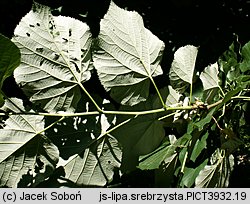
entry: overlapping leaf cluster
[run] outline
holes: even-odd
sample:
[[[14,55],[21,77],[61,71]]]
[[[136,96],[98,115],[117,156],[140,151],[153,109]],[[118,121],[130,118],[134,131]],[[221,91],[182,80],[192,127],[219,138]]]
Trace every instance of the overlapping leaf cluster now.
[[[1,112],[0,147],[0,186],[17,187],[39,187],[48,184],[52,186],[107,186],[112,182],[115,171],[121,176],[136,169],[153,170],[155,178],[154,187],[225,187],[229,185],[229,178],[234,166],[234,158],[233,154],[242,143],[242,138],[249,136],[249,131],[238,132],[238,127],[247,130],[248,126],[245,120],[249,81],[249,43],[240,50],[236,50],[233,43],[227,52],[215,63],[208,66],[200,73],[196,71],[195,66],[198,51],[197,47],[190,45],[179,48],[176,52],[169,72],[170,84],[165,83],[164,88],[159,89],[153,78],[163,74],[161,60],[165,44],[144,26],[142,17],[136,12],[122,9],[111,1],[110,8],[100,23],[100,32],[97,38],[93,38],[87,24],[71,17],[53,16],[49,7],[35,3],[31,11],[23,17],[15,29],[14,37],[10,40],[0,35],[0,64],[1,88],[5,79],[13,73],[17,83],[29,99],[32,105],[28,106],[24,105],[21,99],[9,98],[1,90]],[[90,83],[100,83],[116,104],[112,104],[108,98],[99,98],[97,89],[93,94],[86,89],[85,84],[90,81],[94,71],[100,79]]]

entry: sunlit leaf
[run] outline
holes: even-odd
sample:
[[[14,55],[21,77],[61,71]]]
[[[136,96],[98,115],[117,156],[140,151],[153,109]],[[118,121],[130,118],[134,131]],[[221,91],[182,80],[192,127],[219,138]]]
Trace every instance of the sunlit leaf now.
[[[53,112],[62,111],[73,112],[81,96],[80,92],[79,85],[90,79],[90,54],[89,50],[91,43],[91,34],[88,25],[73,18],[60,16],[53,17],[49,7],[34,3],[33,8],[20,22],[16,28],[14,34],[12,41],[18,46],[21,52],[21,65],[15,70],[14,74],[16,81],[19,85],[35,104],[40,105],[48,112]]]
[[[216,164],[214,165],[206,165],[200,172],[195,181],[196,185],[196,187],[200,188],[207,187],[215,187],[216,183],[214,180],[218,180],[219,176],[218,175],[218,165]]]
[[[37,184],[41,182],[51,174],[58,161],[59,153],[56,146],[54,146],[48,138],[41,134],[44,128],[44,122],[42,116],[29,115],[11,115],[5,122],[3,129],[0,129],[0,175],[0,186],[16,187],[22,178],[22,182],[26,183],[32,186]],[[34,178],[29,182],[25,179],[28,173],[30,177]]]
[[[5,101],[3,107],[1,107],[1,111],[2,110],[6,112],[10,112],[9,111],[17,113],[22,113],[20,112],[25,111],[25,106],[24,108],[23,101],[21,99],[15,98],[9,98],[5,99]]]
[[[5,125],[3,129],[0,129],[0,162],[4,161],[7,158],[33,138],[39,135],[42,130],[44,129],[44,125],[43,116],[29,115],[12,115],[6,120]]]
[[[216,62],[215,64],[209,65],[209,66],[205,68],[203,72],[201,72],[200,77],[201,80],[203,85],[203,89],[206,90],[207,90],[219,87],[219,82],[218,73],[219,75],[218,65]]]
[[[223,188],[228,187],[229,181],[230,176],[233,169],[234,163],[234,157],[231,155],[222,157],[218,148],[212,156],[211,161],[212,165],[206,165],[200,172],[195,181],[195,187],[200,188],[204,188],[204,187],[208,188],[212,188],[216,187]]]
[[[150,79],[163,73],[160,64],[161,59],[164,48],[164,43],[160,40],[147,29],[144,26],[142,17],[137,12],[124,10],[120,8],[111,1],[109,9],[107,13],[101,21],[100,26],[100,33],[98,37],[98,49],[93,53],[94,65],[97,70],[99,78],[106,91],[110,91],[112,98],[123,104],[134,105],[147,99],[149,92]]]
[[[169,93],[166,99],[166,105],[171,106],[178,104],[179,100],[180,100],[181,94],[175,90],[170,86],[168,86],[168,89]]]
[[[218,77],[219,72],[218,63],[214,63],[214,64],[208,66],[201,72],[200,77],[203,87],[203,96],[204,100],[206,103],[210,103],[214,101],[215,95],[218,94],[219,84],[219,75]]]
[[[173,61],[170,69],[169,76],[172,87],[176,90],[183,92],[189,85],[193,83],[193,79],[195,66],[196,59],[198,51],[198,48],[194,46],[190,45],[186,45],[186,46],[180,48],[175,52]]]
[[[141,156],[140,157],[140,162],[138,166],[141,170],[150,170],[159,168],[163,161],[165,161],[165,163],[167,163],[171,162],[174,157],[176,156],[175,149],[176,147],[172,145],[169,144],[169,142],[166,142],[161,145],[161,146],[151,153],[147,155]]]
[[[64,166],[66,175],[66,178],[80,186],[103,186],[112,180],[115,168],[119,168],[122,154],[121,155],[121,150],[117,141],[115,138],[108,136],[104,136],[95,142],[82,152],[74,157]]]
[[[181,181],[181,185],[185,186],[189,188],[192,187],[195,182],[196,177],[198,176],[200,171],[203,170],[208,161],[209,160],[205,160],[204,162],[197,167],[195,168],[190,168],[186,167],[185,166],[184,173],[183,177]]]

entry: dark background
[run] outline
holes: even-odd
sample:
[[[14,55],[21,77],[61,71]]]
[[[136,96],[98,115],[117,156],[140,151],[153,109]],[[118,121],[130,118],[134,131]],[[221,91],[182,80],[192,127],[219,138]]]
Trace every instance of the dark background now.
[[[164,42],[166,46],[163,58],[162,65],[163,70],[167,74],[173,59],[173,54],[176,49],[187,44],[191,44],[199,47],[198,57],[197,58],[196,69],[201,70],[210,63],[214,63],[223,52],[228,49],[231,43],[238,38],[238,41],[243,45],[250,40],[250,0],[156,0],[114,0],[120,7],[138,11],[143,17],[145,25],[149,29]],[[97,37],[99,30],[99,22],[105,13],[109,4],[109,0],[37,0],[37,2],[48,5],[54,8],[62,6],[62,14],[74,17],[87,22],[91,29],[93,35]],[[32,0],[0,0],[0,33],[10,38],[12,37],[15,27],[21,19],[31,8]],[[249,187],[249,177],[249,165],[241,165],[236,167],[231,180],[231,187]],[[6,80],[3,89],[8,96],[24,97],[15,84],[12,76]],[[129,186],[137,187],[138,183],[133,183],[133,179],[128,176],[125,179]],[[140,174],[142,182],[141,185],[146,186],[143,182],[143,175]],[[87,14],[85,18],[79,16],[79,13],[83,14]],[[135,173],[133,176],[140,176]],[[138,182],[137,178],[134,182]]]
[[[137,11],[144,17],[145,26],[151,30],[156,35],[165,42],[166,46],[163,62],[165,69],[168,69],[172,60],[174,50],[183,45],[191,44],[200,47],[197,62],[197,68],[202,69],[208,64],[216,61],[221,54],[225,51],[235,38],[234,34],[238,35],[240,43],[244,44],[250,40],[250,0],[159,0],[115,0],[113,1],[121,7]],[[55,8],[63,5],[62,14],[79,18],[79,13],[85,14],[88,10],[88,14],[86,19],[94,35],[98,35],[98,27],[99,21],[105,13],[109,4],[109,0],[36,0],[39,2]],[[15,27],[23,16],[31,9],[32,0],[0,0],[0,32],[6,36],[11,37]]]

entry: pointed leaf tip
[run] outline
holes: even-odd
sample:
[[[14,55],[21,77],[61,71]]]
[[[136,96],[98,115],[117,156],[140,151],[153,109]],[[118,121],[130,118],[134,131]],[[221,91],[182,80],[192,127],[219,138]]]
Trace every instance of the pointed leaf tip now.
[[[35,3],[32,10],[23,18],[15,29],[15,35],[12,40],[19,48],[22,54],[21,65],[15,70],[14,75],[16,81],[22,88],[31,101],[37,105],[41,106],[46,112],[56,112],[60,111],[69,112],[74,112],[80,97],[80,91],[79,84],[89,80],[90,76],[90,60],[91,62],[90,48],[92,39],[90,31],[87,24],[73,18],[61,16],[53,17],[49,7]]]
[[[111,96],[118,102],[125,105],[134,105],[145,100],[148,96],[150,79],[163,73],[160,64],[164,47],[164,43],[160,40],[152,33],[144,27],[143,19],[136,11],[128,11],[118,7],[115,3],[111,2],[108,12],[101,21],[100,27],[101,25],[100,33],[98,37],[99,44],[98,45],[98,49],[93,53],[94,65],[97,70],[99,78],[106,91],[111,91]]]

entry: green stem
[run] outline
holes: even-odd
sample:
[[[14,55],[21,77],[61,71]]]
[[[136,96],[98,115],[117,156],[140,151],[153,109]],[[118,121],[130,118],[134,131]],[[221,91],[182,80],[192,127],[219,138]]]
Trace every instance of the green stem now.
[[[165,115],[165,116],[158,118],[159,121],[172,116],[176,114],[176,112],[173,112],[173,113]]]
[[[141,59],[140,61],[142,64],[147,74],[155,89],[160,100],[162,104],[162,107],[165,108],[166,108],[166,106],[165,102],[164,102],[159,90],[156,84],[155,83],[150,71],[148,70],[146,65],[145,64]]]
[[[223,100],[222,99],[214,103],[207,106],[207,109],[210,110],[212,108],[217,106],[217,105],[221,104]]]
[[[95,102],[93,98],[92,100],[96,106],[100,110],[96,111],[85,112],[73,113],[53,113],[33,112],[23,112],[20,109],[20,113],[16,113],[12,112],[8,113],[0,113],[0,116],[15,115],[23,114],[26,115],[38,115],[52,117],[73,117],[80,116],[97,115],[101,114],[112,115],[144,115],[157,113],[170,111],[185,110],[192,110],[197,109],[200,107],[192,106],[188,106],[172,107],[168,107],[157,109],[142,111],[109,111],[101,110],[97,104]],[[250,97],[244,96],[237,96],[230,98],[233,100],[245,100],[249,101]],[[212,108],[217,106],[223,102],[223,99],[220,100],[207,106],[208,110]],[[175,114],[176,113],[171,113],[169,114],[164,116],[158,119],[158,120],[162,120]],[[15,106],[17,105],[13,102],[12,102]]]
[[[50,113],[34,112],[30,112],[12,113],[0,113],[0,116],[13,115],[23,114],[28,115],[38,115],[52,117],[73,117],[78,116],[97,115],[101,114],[112,115],[144,115],[157,113],[169,111],[184,110],[188,110],[197,109],[197,107],[190,106],[186,106],[184,107],[168,107],[165,109],[163,108],[150,110],[144,111],[108,111],[102,110],[101,113],[98,111],[85,112],[73,113],[66,113],[68,112],[62,113]],[[167,117],[166,115],[165,117]]]
[[[79,83],[78,83],[81,88],[89,98],[95,106],[96,107],[98,112],[103,113],[103,111],[96,102],[93,98],[85,88],[80,81]]]
[[[159,90],[152,77],[150,77],[150,79],[154,87],[161,102],[164,109],[166,109],[167,108],[165,103],[161,95]]]
[[[161,109],[156,109],[144,111],[105,111],[104,109],[103,114],[119,115],[144,115],[156,113],[163,112],[166,110],[163,108],[159,108]]]
[[[219,90],[220,90],[224,98],[225,94],[222,88],[220,87],[222,86],[219,86]]]
[[[190,88],[190,94],[189,101],[189,105],[191,105],[192,101],[192,97],[193,87],[193,83],[191,83]]]
[[[41,131],[40,132],[35,135],[37,135],[41,134],[52,127],[66,118],[67,117],[62,116],[64,117],[62,117],[56,121],[49,125]]]
[[[243,100],[250,101],[250,97],[244,96],[234,96],[236,97],[232,97],[232,99],[236,99]]]
[[[186,164],[188,153],[188,151],[186,151],[186,154],[185,152],[183,163],[181,169],[181,173],[184,173],[184,169]]]
[[[102,135],[105,135],[112,133],[111,132],[124,125],[129,122],[137,116],[130,118],[120,123],[114,127],[107,131]]]
[[[130,121],[134,118],[137,116],[130,118],[120,123],[114,127],[109,130],[108,130],[104,133],[103,133],[98,137],[91,142],[88,146],[92,146],[91,145],[105,136],[109,134],[113,131],[124,125]]]

